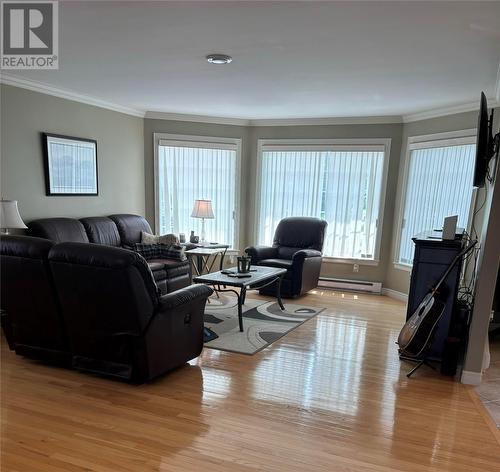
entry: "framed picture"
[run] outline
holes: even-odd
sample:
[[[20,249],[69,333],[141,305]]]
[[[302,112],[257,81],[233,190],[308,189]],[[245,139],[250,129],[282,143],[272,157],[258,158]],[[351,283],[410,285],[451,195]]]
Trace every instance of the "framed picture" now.
[[[46,188],[46,196],[98,196],[97,143],[95,140],[58,135],[46,133],[42,133]]]

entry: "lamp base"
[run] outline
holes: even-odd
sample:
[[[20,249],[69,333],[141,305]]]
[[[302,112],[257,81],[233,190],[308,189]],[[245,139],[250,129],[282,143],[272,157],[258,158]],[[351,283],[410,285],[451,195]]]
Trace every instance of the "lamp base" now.
[[[202,218],[202,227],[200,237],[200,241],[201,243],[205,243],[206,242],[205,227],[205,218]]]

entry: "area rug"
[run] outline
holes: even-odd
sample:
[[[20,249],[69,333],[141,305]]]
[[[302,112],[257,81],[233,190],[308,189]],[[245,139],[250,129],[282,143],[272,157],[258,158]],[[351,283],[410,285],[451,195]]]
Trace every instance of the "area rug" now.
[[[302,324],[322,312],[325,308],[311,307],[288,303],[284,299],[285,311],[281,310],[275,301],[266,301],[247,298],[243,310],[243,318],[244,332],[239,332],[237,301],[235,296],[219,294],[219,298],[212,296],[206,306],[204,318],[205,325],[217,334],[218,338],[206,343],[205,347],[251,355],[257,353]]]

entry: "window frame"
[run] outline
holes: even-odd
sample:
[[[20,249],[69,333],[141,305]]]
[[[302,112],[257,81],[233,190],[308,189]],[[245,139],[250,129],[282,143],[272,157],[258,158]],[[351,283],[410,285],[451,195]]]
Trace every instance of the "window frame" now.
[[[393,236],[394,243],[393,248],[393,265],[395,269],[411,272],[413,265],[400,262],[399,258],[401,246],[401,237],[405,206],[408,185],[411,151],[421,149],[429,149],[441,147],[448,147],[469,144],[475,144],[476,140],[477,128],[471,128],[462,130],[421,135],[415,135],[407,137],[401,178],[400,179],[399,195],[397,199],[398,205],[396,216],[395,234]],[[477,190],[475,187],[472,194],[470,210],[474,208],[477,195]],[[470,229],[472,212],[469,210],[468,226],[466,230]]]
[[[195,148],[195,147],[215,149],[228,149],[236,151],[235,175],[235,196],[233,222],[234,226],[234,238],[231,249],[233,251],[238,251],[240,239],[241,209],[241,138],[233,138],[176,134],[166,133],[153,133],[154,161],[154,200],[155,222],[155,232],[158,231],[159,225],[159,160],[159,150],[160,142],[164,141],[168,143],[167,145],[179,146]]]
[[[258,227],[260,216],[262,181],[262,168],[263,152],[271,150],[276,151],[296,151],[378,151],[384,153],[382,168],[382,177],[380,201],[373,259],[353,258],[342,258],[330,256],[323,256],[323,262],[332,263],[355,264],[369,266],[378,266],[380,262],[380,253],[383,229],[384,215],[391,146],[392,138],[370,138],[342,139],[257,139],[256,185],[253,237],[257,242],[258,234]]]

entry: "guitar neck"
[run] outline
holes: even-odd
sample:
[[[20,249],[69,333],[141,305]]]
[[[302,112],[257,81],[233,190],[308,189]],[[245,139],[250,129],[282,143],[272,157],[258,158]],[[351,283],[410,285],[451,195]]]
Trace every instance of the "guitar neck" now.
[[[440,286],[445,280],[456,264],[469,252],[474,248],[477,243],[477,240],[475,240],[471,243],[456,256],[450,265],[446,270],[438,282],[432,290],[432,292],[436,292],[439,288]]]

